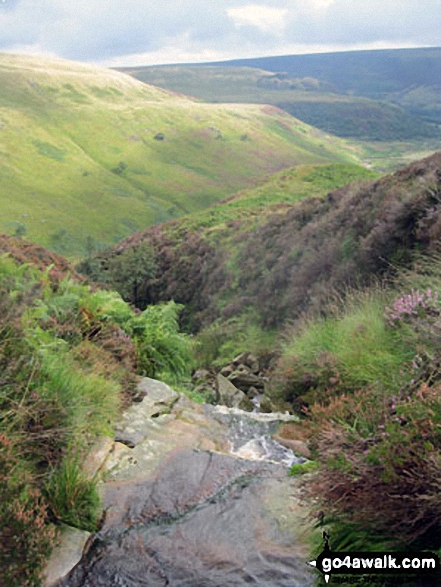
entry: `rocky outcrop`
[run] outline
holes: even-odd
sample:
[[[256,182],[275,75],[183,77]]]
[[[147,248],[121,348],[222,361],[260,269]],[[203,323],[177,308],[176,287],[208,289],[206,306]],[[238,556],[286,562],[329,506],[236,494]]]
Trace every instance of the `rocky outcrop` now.
[[[237,356],[229,363],[222,368],[218,374],[205,369],[198,369],[193,376],[193,381],[196,385],[196,390],[204,394],[213,394],[215,403],[232,407],[239,407],[245,410],[253,410],[260,397],[263,393],[268,378],[265,370],[256,356],[251,353],[244,352]]]
[[[116,429],[115,440],[130,447],[134,447],[148,434],[149,430],[146,426],[146,422],[165,414],[169,413],[173,405],[179,398],[179,394],[172,389],[165,383],[146,377],[144,377],[137,386],[137,390],[144,396],[141,402],[132,405],[124,414],[121,422]]]
[[[141,378],[137,387],[137,397],[143,399],[135,403],[124,413],[116,431],[115,440],[107,437],[99,437],[91,448],[82,465],[83,473],[90,479],[98,477],[103,469],[107,471],[112,469],[117,462],[121,466],[133,466],[135,460],[132,449],[143,440],[155,427],[156,422],[159,417],[169,413],[180,396],[165,383],[148,378]],[[66,525],[62,525],[58,535],[58,542],[50,557],[44,573],[43,587],[55,587],[59,585],[61,580],[76,566],[87,549],[88,543],[91,533]]]
[[[216,379],[217,383],[217,403],[229,407],[236,407],[247,411],[251,411],[254,409],[254,405],[244,392],[239,389],[229,380],[221,374],[218,374]]]
[[[133,440],[134,447],[116,441],[101,470],[100,492],[105,513],[100,530],[86,546],[87,552],[73,570],[58,583],[56,587],[83,587],[87,585],[148,585],[152,587],[171,585],[209,585],[213,587],[225,587],[226,583],[239,587],[252,583],[280,587],[290,584],[312,587],[315,577],[307,564],[309,531],[306,521],[310,511],[300,502],[300,481],[287,475],[287,467],[303,460],[270,439],[281,422],[292,422],[295,417],[284,414],[245,413],[236,407],[197,404],[159,382],[143,380],[146,391],[143,401],[130,407],[123,416],[118,437]],[[223,376],[218,377],[236,400],[247,396]],[[81,545],[80,541],[73,560],[77,561]]]

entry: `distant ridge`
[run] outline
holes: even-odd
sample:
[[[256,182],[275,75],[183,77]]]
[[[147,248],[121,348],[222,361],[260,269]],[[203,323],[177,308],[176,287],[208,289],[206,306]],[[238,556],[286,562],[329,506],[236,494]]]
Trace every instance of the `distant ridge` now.
[[[388,92],[402,91],[413,85],[441,85],[441,48],[431,46],[431,48],[362,50],[355,51],[276,56],[230,60],[217,62],[209,62],[197,65],[242,66],[263,69],[274,72],[285,72],[295,77],[309,76],[332,83],[338,92],[353,92],[357,95],[369,97],[379,97]]]
[[[358,141],[385,142],[432,141],[432,145],[415,146],[413,159],[439,148],[441,137],[441,48],[422,48],[361,51],[266,57],[196,64],[122,68],[121,70],[148,84],[189,95],[211,102],[230,102],[265,103],[274,105],[303,121],[333,135]],[[404,151],[409,152],[409,145],[403,146]],[[380,150],[380,157],[384,158],[384,152]],[[392,157],[395,151],[392,145]]]

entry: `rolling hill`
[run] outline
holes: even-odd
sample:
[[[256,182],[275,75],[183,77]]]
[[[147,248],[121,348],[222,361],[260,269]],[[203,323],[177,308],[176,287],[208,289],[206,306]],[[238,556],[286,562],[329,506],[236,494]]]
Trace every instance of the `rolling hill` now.
[[[325,131],[342,137],[372,141],[438,138],[441,134],[436,127],[418,118],[415,112],[405,112],[400,105],[387,101],[386,95],[375,99],[354,95],[353,91],[344,91],[323,79],[306,75],[302,77],[292,77],[290,73],[284,71],[274,72],[251,66],[236,65],[202,65],[125,68],[120,69],[143,82],[199,98],[211,102],[248,102],[272,104],[283,109],[292,115]],[[413,94],[417,94],[414,86]]]
[[[337,139],[325,135],[279,110],[268,106],[229,104],[206,104],[144,84],[119,72],[61,60],[4,54],[0,56],[0,178],[2,189],[0,231],[21,235],[71,257],[116,242],[136,230],[203,208],[275,171],[291,165],[310,163],[353,162],[357,160],[353,152]]]
[[[364,51],[325,54],[297,55],[237,60],[208,64],[126,68],[120,69],[142,81],[209,101],[268,103],[281,108],[298,118],[329,133],[355,141],[367,160],[379,170],[384,171],[429,154],[439,147],[441,116],[441,49],[423,49]]]
[[[295,78],[313,77],[329,84],[335,92],[369,97],[377,99],[402,92],[413,86],[441,86],[441,48],[430,48],[367,50],[299,55],[291,55],[234,60],[214,63],[210,65],[225,66],[239,66],[263,69],[273,72],[285,72]]]
[[[376,100],[384,100],[400,106],[409,114],[429,123],[441,124],[441,48],[432,47],[428,48],[355,51],[322,54],[296,55],[238,60],[223,62],[226,67],[237,66],[263,69],[273,72],[284,72],[287,76],[297,78],[311,77],[317,79],[337,94],[370,98]]]

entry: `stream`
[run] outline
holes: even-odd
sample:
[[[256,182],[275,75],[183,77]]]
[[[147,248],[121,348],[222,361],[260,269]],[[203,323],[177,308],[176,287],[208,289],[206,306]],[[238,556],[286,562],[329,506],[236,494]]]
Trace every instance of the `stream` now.
[[[197,404],[178,394],[162,383],[144,378],[145,398],[126,412],[117,431],[115,443],[102,468],[103,481],[100,487],[105,513],[102,527],[92,538],[80,562],[59,585],[67,587],[239,587],[251,585],[273,587],[307,587],[314,585],[314,576],[306,562],[308,558],[306,512],[299,499],[298,481],[286,475],[289,465],[303,460],[269,438],[285,415],[250,413],[232,408]]]

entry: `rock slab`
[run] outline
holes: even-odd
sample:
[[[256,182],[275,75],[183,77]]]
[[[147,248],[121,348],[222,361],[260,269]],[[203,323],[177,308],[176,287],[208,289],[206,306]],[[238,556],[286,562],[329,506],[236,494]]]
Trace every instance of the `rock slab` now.
[[[59,544],[53,550],[45,571],[45,577],[43,583],[43,587],[54,587],[81,561],[86,544],[92,533],[67,526],[63,526],[61,532]]]

